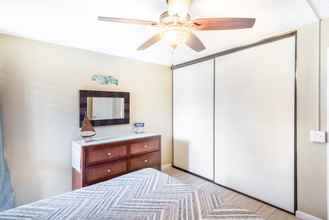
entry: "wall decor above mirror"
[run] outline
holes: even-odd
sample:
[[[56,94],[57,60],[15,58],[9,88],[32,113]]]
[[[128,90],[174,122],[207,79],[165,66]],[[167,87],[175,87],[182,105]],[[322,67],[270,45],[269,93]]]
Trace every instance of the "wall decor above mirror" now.
[[[80,128],[86,114],[93,126],[104,126],[108,125],[129,124],[130,122],[129,115],[130,117],[130,97],[129,93],[125,92],[116,92],[102,91],[84,90],[80,90]]]
[[[98,74],[96,74],[92,76],[92,80],[97,82],[98,84],[105,85],[114,85],[118,86],[119,82],[118,79],[115,78],[111,76]]]

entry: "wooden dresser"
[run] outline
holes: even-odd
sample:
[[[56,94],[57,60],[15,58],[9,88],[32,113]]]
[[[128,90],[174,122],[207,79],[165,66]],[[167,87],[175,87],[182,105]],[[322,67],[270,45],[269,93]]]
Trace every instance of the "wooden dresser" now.
[[[74,141],[72,144],[72,188],[76,189],[104,181],[123,174],[136,170],[146,168],[152,168],[161,169],[161,135],[155,134],[132,134],[130,135],[114,138],[98,140],[90,142],[78,141]]]

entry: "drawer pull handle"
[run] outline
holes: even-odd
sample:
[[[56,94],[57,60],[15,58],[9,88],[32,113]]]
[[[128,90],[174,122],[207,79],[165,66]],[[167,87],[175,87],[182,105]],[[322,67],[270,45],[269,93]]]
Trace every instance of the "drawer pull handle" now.
[[[148,145],[144,145],[144,148],[148,148]]]
[[[107,173],[111,173],[112,172],[110,168],[109,170],[108,168]]]
[[[146,163],[150,162],[148,160],[144,160],[145,164]]]
[[[107,153],[107,154],[109,157],[112,156],[112,153]]]

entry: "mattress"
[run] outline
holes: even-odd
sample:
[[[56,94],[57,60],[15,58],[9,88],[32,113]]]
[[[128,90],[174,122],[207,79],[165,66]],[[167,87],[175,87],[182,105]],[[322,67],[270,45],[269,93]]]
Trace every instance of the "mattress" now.
[[[247,210],[236,208],[229,208],[225,207],[219,195],[209,193],[194,188],[190,185],[184,184],[172,177],[153,169],[144,169],[107,181],[74,191],[26,205],[2,212],[0,212],[0,219],[62,219],[68,220],[71,219],[83,220],[92,219],[99,220],[103,219],[124,220],[186,220],[209,219],[237,219],[260,220],[261,218]]]

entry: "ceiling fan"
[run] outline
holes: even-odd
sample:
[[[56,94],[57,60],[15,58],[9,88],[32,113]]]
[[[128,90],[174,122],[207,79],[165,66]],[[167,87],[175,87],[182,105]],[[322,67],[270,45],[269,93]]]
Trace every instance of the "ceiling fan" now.
[[[243,29],[254,27],[256,19],[252,18],[202,18],[192,19],[189,10],[193,0],[166,0],[168,5],[168,10],[162,13],[160,16],[159,22],[135,19],[131,19],[110,17],[98,17],[99,21],[123,23],[139,25],[143,25],[162,28],[163,31],[155,35],[140,46],[137,50],[144,50],[155,44],[163,39],[167,40],[174,49],[179,45],[185,44],[196,52],[204,51],[205,47],[201,40],[192,31],[224,30]]]

